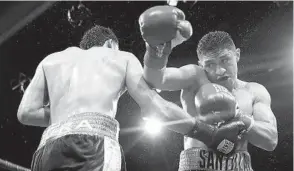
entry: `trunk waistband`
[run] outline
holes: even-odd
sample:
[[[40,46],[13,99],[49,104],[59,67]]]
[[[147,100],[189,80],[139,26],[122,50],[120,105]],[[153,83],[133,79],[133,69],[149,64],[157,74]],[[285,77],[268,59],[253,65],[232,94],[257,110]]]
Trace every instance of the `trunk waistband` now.
[[[42,136],[38,149],[42,147],[47,143],[51,142],[59,138],[67,135],[76,134],[83,134],[97,136],[105,136],[109,137],[114,140],[118,141],[119,129],[119,124],[117,120],[106,115],[105,115],[98,113],[93,112],[89,113],[83,113],[74,115],[70,117],[66,120],[62,122],[50,125],[50,126],[46,128],[42,135]]]
[[[246,151],[236,151],[236,153],[228,157],[226,156],[217,154],[210,150],[205,149],[201,148],[191,148],[181,152],[180,156],[179,171],[195,170],[208,171],[252,171],[250,154]]]

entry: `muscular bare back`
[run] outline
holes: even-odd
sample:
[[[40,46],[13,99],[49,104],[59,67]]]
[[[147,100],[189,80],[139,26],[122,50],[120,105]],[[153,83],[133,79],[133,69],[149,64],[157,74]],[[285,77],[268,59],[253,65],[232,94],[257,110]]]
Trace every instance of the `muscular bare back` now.
[[[239,85],[240,85],[237,89],[233,91],[233,95],[235,96],[237,101],[239,105],[240,110],[241,110],[245,113],[252,114],[252,106],[254,101],[254,97],[250,90],[250,83],[247,83],[239,80]],[[207,80],[202,80],[202,83],[198,83],[198,85],[194,85],[194,86],[187,89],[183,89],[181,95],[181,99],[183,106],[183,107],[189,114],[194,115],[196,114],[195,108],[194,99],[199,87],[207,82]],[[188,149],[194,147],[203,148],[207,148],[207,146],[199,140],[186,137],[184,139],[184,149]],[[243,140],[238,145],[236,150],[247,150],[247,141]]]
[[[124,57],[125,52],[112,50],[111,48],[95,47],[88,50],[84,50],[74,47],[72,47],[62,51],[51,55],[43,61],[43,66],[47,83],[50,102],[50,116],[51,124],[65,120],[69,116],[80,113],[87,112],[96,112],[110,116],[115,118],[117,107],[117,103],[120,96],[126,90],[125,85],[125,78],[127,61]]]

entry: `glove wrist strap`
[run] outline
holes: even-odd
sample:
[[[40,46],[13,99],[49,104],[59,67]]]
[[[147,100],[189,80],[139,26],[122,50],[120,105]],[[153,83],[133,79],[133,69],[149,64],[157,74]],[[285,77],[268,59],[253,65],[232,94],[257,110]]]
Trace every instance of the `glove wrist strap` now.
[[[148,68],[157,69],[159,70],[166,67],[168,60],[168,58],[169,54],[160,53],[154,48],[148,45],[146,47],[146,51],[144,57],[144,66],[145,64]]]
[[[194,126],[185,136],[192,138],[198,139],[199,140],[206,144],[208,146],[213,142],[213,138],[216,128],[213,126],[202,122],[197,119],[195,119],[194,122]]]
[[[247,133],[251,130],[254,125],[255,121],[253,118],[253,117],[243,113],[241,110],[239,110],[237,115],[238,119],[239,117],[241,121],[245,124],[246,128],[245,133]]]
[[[246,130],[246,133],[248,133],[253,127],[255,123],[255,120],[252,118],[250,118],[251,121],[249,126]]]

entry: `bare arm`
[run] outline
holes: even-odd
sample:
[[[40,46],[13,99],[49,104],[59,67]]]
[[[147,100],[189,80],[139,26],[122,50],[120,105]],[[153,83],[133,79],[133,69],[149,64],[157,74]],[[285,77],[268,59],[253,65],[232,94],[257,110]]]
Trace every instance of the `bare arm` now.
[[[19,106],[17,115],[18,119],[22,124],[36,126],[46,127],[49,125],[50,111],[49,107],[44,105],[48,104],[49,100],[48,95],[46,81],[43,69],[42,62],[38,65],[35,74],[31,82],[25,91],[24,95]]]
[[[251,83],[252,85],[253,92],[256,97],[253,107],[253,116],[255,121],[253,126],[246,136],[250,143],[258,147],[268,151],[273,151],[277,145],[278,140],[277,125],[276,119],[271,109],[271,99],[270,95],[264,86],[261,85],[256,83]]]
[[[194,126],[194,122],[193,118],[178,106],[165,100],[160,96],[153,90],[151,90],[145,81],[143,77],[143,70],[142,66],[135,56],[130,54],[128,58],[128,62],[126,78],[126,84],[129,93],[132,97],[138,104],[143,112],[151,115],[155,114],[158,117],[164,122],[170,122],[175,121],[175,123],[166,125],[168,128],[178,133],[185,134],[191,130]]]
[[[198,66],[194,64],[190,64],[179,68],[166,68],[166,67],[171,49],[170,48],[170,44],[165,47],[161,56],[159,56],[156,49],[151,47],[147,45],[146,50],[144,57],[144,78],[148,84],[157,89],[174,91],[184,89],[192,85],[199,80],[203,79],[207,79],[205,74],[203,70]]]
[[[153,69],[146,66],[144,66],[144,77],[147,83],[157,89],[164,90],[176,91],[179,90],[189,87],[195,83],[195,81],[198,82],[202,79],[206,79],[206,76],[203,70],[198,66],[194,64],[188,64],[190,65],[186,65],[179,68],[170,67],[166,68],[162,68],[161,70]]]

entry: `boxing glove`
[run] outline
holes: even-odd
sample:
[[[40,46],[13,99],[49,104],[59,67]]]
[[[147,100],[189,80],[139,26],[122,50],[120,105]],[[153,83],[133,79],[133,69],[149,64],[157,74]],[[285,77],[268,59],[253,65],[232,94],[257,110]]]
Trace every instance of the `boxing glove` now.
[[[166,5],[167,6],[156,6],[148,9],[141,14],[139,18],[139,22],[141,34],[143,38],[146,43],[146,52],[144,58],[144,63],[147,67],[157,69],[161,69],[166,66],[169,54],[171,53],[172,48],[180,44],[185,41],[191,37],[193,32],[192,27],[189,21],[185,20],[185,14],[179,9],[175,7]]]
[[[211,83],[209,83],[200,87],[195,97],[195,101],[196,111],[200,114],[199,119],[204,122],[210,124],[221,123],[229,120],[233,118],[237,115],[237,105],[235,97],[224,87],[220,85]]]
[[[157,6],[149,8],[140,15],[139,20],[140,30],[143,38],[150,46],[155,47],[165,43],[172,40],[177,40],[172,43],[172,47],[176,47],[175,46],[190,38],[192,34],[192,27],[190,23],[185,19],[185,15],[183,11],[175,7],[166,5],[164,6]]]
[[[223,124],[214,132],[211,144],[210,144],[207,146],[215,151],[215,152],[227,155],[231,155],[235,150],[238,142],[241,140],[242,134],[246,128],[246,127],[243,122],[239,121],[230,121],[224,124]]]
[[[251,130],[254,125],[255,120],[254,119],[252,113],[251,115],[247,114],[242,111],[238,109],[237,111],[238,111],[236,116],[231,120],[234,121],[238,121],[242,122],[245,126],[245,130],[242,132],[242,136],[246,133],[247,133]]]
[[[187,136],[201,141],[209,148],[210,148],[216,152],[216,153],[220,153],[224,155],[230,155],[235,152],[236,146],[236,145],[241,138],[240,136],[243,131],[245,127],[244,123],[240,121],[231,121],[218,127],[218,126],[208,124],[203,122],[196,119],[194,128],[185,135]]]

